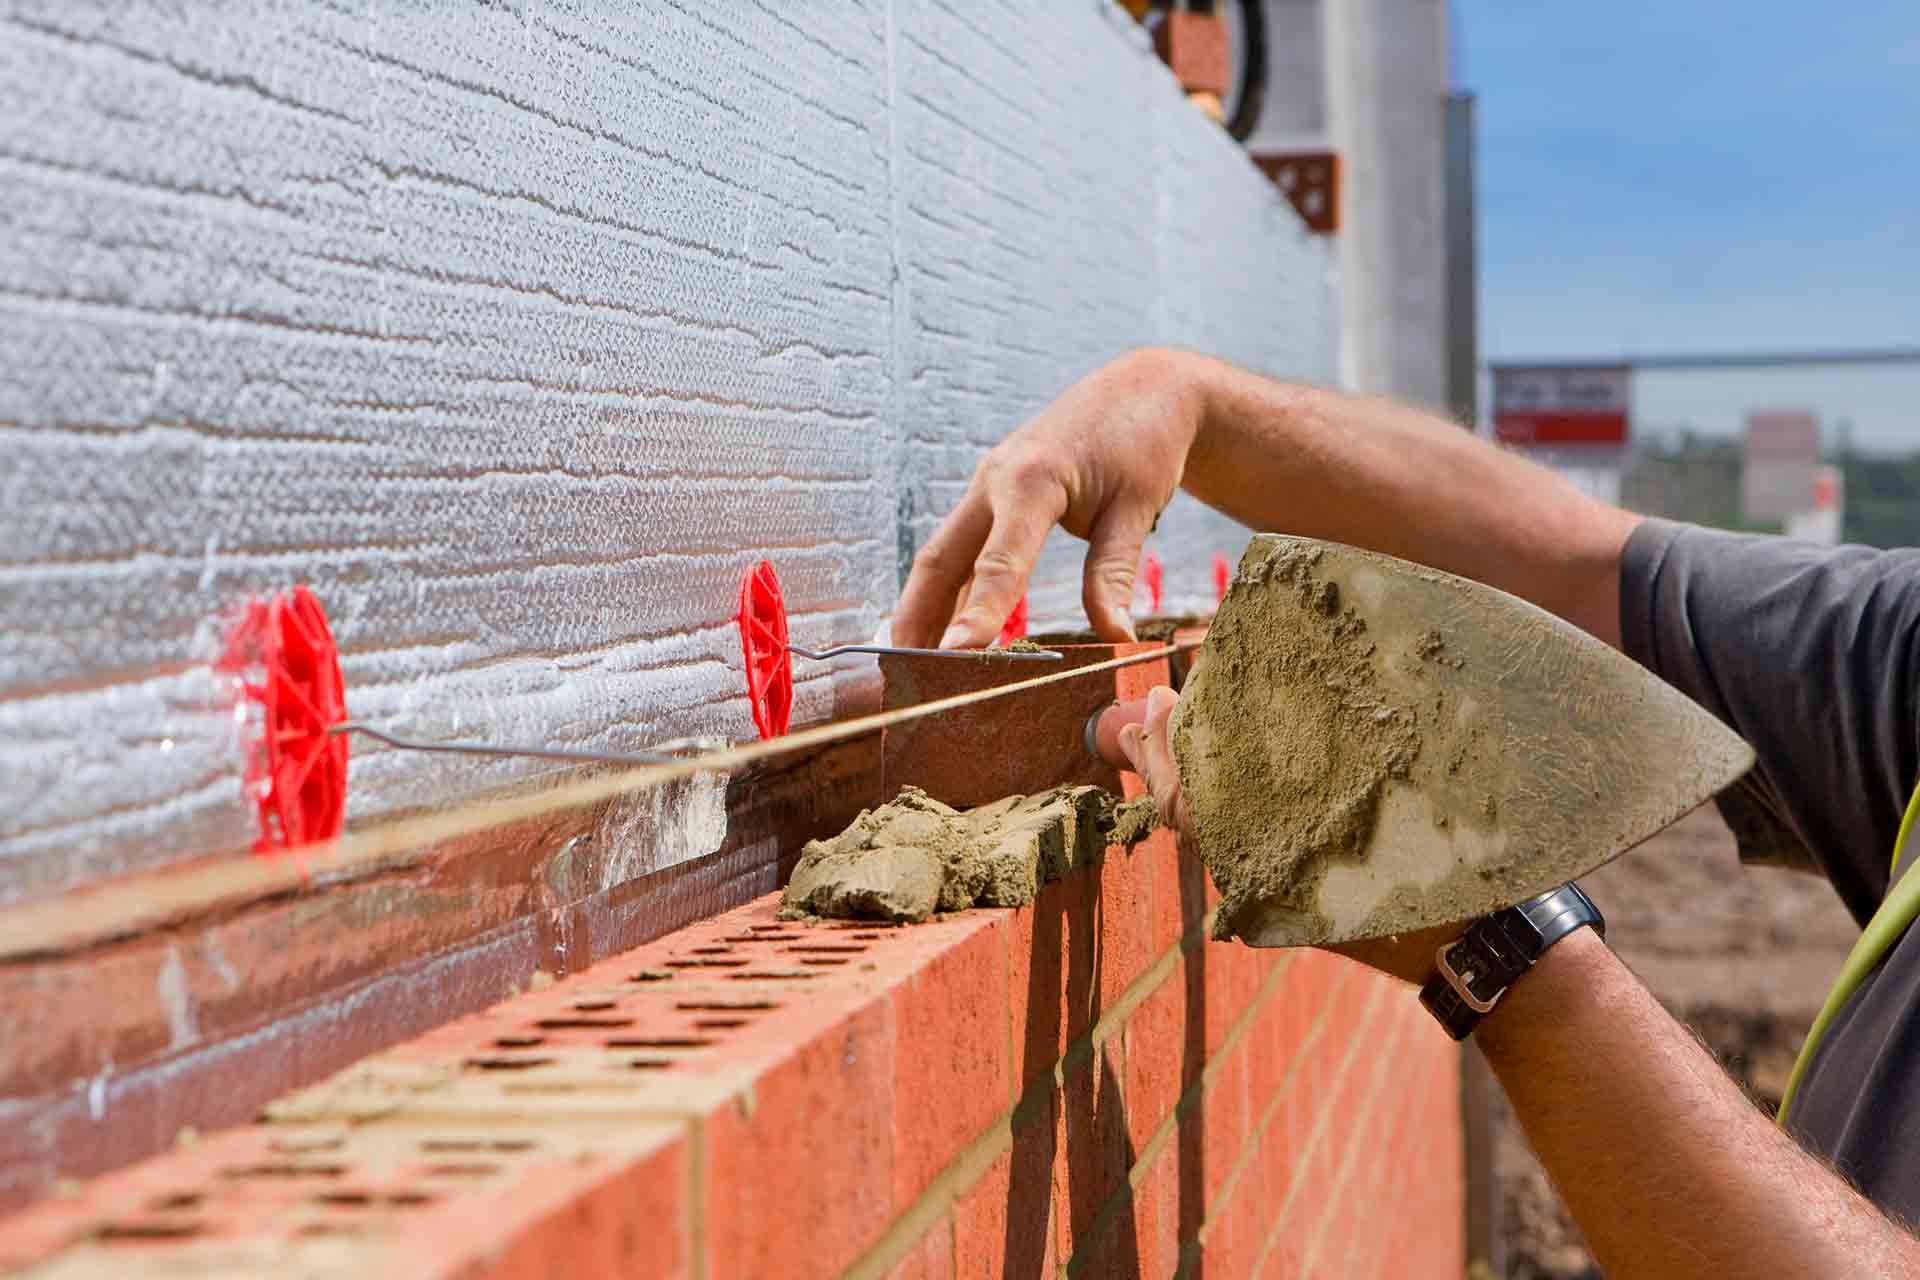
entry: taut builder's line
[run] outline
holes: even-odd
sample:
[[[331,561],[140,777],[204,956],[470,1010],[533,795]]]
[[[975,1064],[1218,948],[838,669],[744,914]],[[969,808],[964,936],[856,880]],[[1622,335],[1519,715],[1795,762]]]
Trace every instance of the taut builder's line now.
[[[670,761],[581,779],[526,794],[493,798],[444,812],[394,820],[341,836],[332,842],[269,856],[246,853],[184,866],[165,867],[74,890],[46,900],[0,909],[0,964],[18,964],[66,954],[139,933],[219,907],[234,908],[255,901],[408,865],[444,841],[590,804],[705,773],[727,772],[780,756],[839,743],[897,725],[1046,686],[1162,658],[1199,647],[1201,640],[1189,640],[982,690],[973,691]]]

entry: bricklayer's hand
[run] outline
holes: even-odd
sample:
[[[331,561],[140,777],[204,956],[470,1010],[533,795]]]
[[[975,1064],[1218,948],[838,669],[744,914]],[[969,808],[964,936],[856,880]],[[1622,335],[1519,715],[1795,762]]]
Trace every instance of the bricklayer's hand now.
[[[1170,744],[1169,729],[1171,715],[1179,700],[1172,689],[1163,686],[1152,689],[1148,695],[1144,722],[1124,726],[1117,737],[1120,750],[1146,784],[1155,801],[1163,824],[1176,833],[1183,854],[1187,854],[1192,847],[1186,809],[1180,794],[1179,779]]]
[[[893,643],[914,646],[973,647],[991,643],[1024,593],[1045,539],[1055,523],[1089,543],[1083,578],[1083,604],[1096,637],[1110,642],[1134,638],[1128,610],[1145,539],[1177,487],[1200,420],[1200,398],[1182,372],[1186,365],[1178,353],[1141,351],[1115,361],[1081,380],[1041,413],[985,455],[960,502],[916,556],[893,623]]]

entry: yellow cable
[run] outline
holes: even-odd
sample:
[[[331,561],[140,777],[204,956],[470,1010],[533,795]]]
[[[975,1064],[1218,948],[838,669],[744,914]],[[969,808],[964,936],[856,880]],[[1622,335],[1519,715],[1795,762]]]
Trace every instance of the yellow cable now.
[[[1784,1127],[1794,1096],[1829,1025],[1866,978],[1881,962],[1920,913],[1920,878],[1913,873],[1920,860],[1915,861],[1889,891],[1847,957],[1797,1056],[1778,1112],[1777,1121]],[[1920,811],[1920,785],[1916,785],[1897,833],[1889,874],[1898,868],[1902,852]]]

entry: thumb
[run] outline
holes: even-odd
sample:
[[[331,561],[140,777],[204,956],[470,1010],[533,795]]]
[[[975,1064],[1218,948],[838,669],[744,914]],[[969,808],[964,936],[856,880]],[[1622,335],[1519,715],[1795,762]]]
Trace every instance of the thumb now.
[[[1134,583],[1145,539],[1151,530],[1156,513],[1143,505],[1115,503],[1102,513],[1090,533],[1083,582],[1083,606],[1096,637],[1107,642],[1136,639],[1130,612]]]

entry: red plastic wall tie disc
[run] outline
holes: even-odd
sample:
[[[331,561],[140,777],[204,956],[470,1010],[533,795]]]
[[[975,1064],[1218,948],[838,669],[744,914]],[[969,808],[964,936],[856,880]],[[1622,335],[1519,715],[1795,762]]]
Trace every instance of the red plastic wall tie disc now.
[[[254,851],[263,853],[331,840],[340,834],[344,824],[349,750],[347,736],[328,732],[345,718],[344,685],[334,639],[319,600],[303,585],[264,600],[252,599],[228,635],[227,650],[218,669],[240,674],[242,695],[262,708],[258,738],[248,744],[245,784],[258,812],[260,831]]]
[[[1028,598],[1023,594],[1009,615],[999,633],[996,643],[1004,647],[1013,641],[1026,637],[1028,633]]]
[[[742,642],[747,687],[753,720],[763,740],[786,735],[790,725],[793,697],[792,660],[787,648],[789,641],[788,618],[777,575],[769,562],[763,560],[742,578],[737,620]]]
[[[1162,608],[1164,573],[1162,563],[1156,554],[1150,551],[1144,557],[1142,576],[1149,595],[1152,615],[1158,615]]]
[[[1231,581],[1232,568],[1224,554],[1215,553],[1212,564],[1213,577],[1217,603],[1223,603]]]

